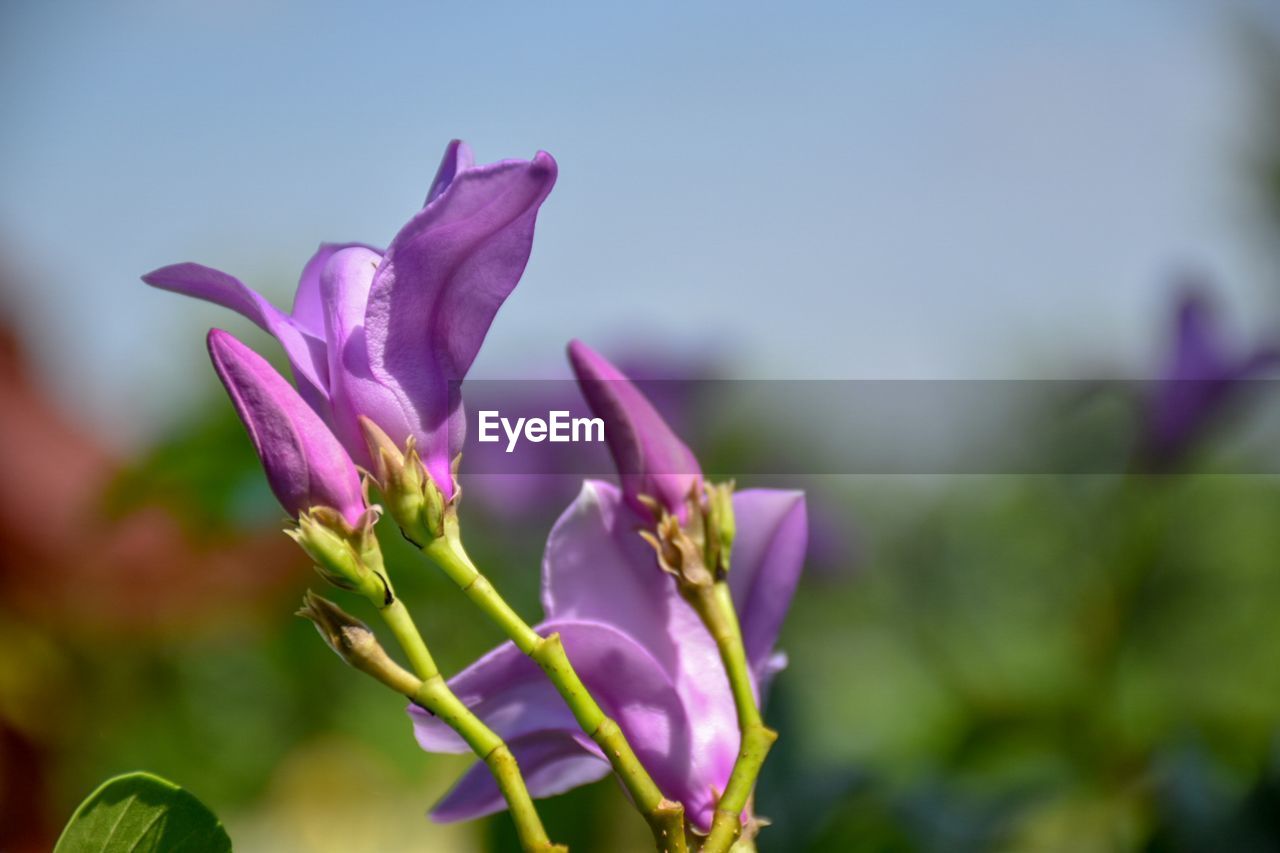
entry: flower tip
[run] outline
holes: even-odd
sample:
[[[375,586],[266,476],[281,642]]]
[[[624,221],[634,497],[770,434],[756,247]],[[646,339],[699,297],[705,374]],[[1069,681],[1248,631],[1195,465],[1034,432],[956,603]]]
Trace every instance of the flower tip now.
[[[157,268],[140,276],[141,281],[151,286],[164,288],[175,273],[180,271],[189,266],[188,264],[172,264]]]
[[[146,284],[156,288],[217,302],[219,299],[210,295],[209,286],[213,284],[215,290],[231,278],[216,270],[194,262],[182,262],[159,267],[139,277]]]
[[[575,374],[580,381],[588,381],[606,379],[617,379],[622,378],[620,373],[601,355],[580,340],[572,339],[567,346],[567,354]]]
[[[237,339],[227,331],[214,327],[209,330],[206,336],[207,347],[212,355],[225,350]]]
[[[558,175],[558,163],[550,153],[540,149],[535,154],[531,162],[534,170],[542,173],[550,182],[554,182]]]
[[[229,373],[229,362],[236,361],[245,362],[244,351],[249,348],[241,342],[230,333],[226,331],[215,327],[210,329],[206,336],[206,344],[208,352],[216,370],[226,384]]]
[[[250,368],[257,362],[265,363],[259,355],[232,334],[222,329],[214,327],[209,330],[206,336],[206,346],[216,370],[226,384],[233,370],[232,363],[236,363],[243,368]]]

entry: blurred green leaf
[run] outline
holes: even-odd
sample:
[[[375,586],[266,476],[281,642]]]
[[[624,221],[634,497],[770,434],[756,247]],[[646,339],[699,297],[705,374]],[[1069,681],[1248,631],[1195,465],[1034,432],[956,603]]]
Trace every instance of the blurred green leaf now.
[[[55,853],[85,853],[89,851],[143,853],[220,853],[232,850],[231,842],[217,817],[194,796],[172,783],[148,773],[136,772],[109,779],[84,801],[73,815],[55,847]]]

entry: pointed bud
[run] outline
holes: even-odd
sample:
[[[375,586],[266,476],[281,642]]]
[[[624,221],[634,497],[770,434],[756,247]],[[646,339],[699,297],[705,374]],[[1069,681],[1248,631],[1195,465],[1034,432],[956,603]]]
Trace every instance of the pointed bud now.
[[[259,355],[226,332],[214,328],[206,339],[212,362],[252,440],[264,468],[270,486],[285,509],[294,517],[316,506],[332,507],[354,525],[366,509],[357,471],[346,451],[315,412],[302,399],[296,390]]]
[[[402,452],[384,431],[369,418],[361,416],[359,420],[374,466],[373,474],[382,493],[389,512],[410,540],[420,545],[424,545],[443,535],[443,519],[449,501],[426,471],[416,447],[415,440],[411,435]],[[453,501],[461,492],[455,487]]]
[[[701,471],[696,459],[640,390],[611,363],[579,341],[569,343],[568,355],[585,399],[593,413],[604,420],[605,437],[619,473],[624,493],[631,506],[644,515],[651,501],[672,513],[683,514],[686,509],[684,502],[692,487],[701,480]]]
[[[375,602],[389,602],[392,598],[391,588],[381,570],[382,564],[381,555],[372,528],[377,513],[368,512],[358,527],[349,526],[340,514],[325,507],[299,514],[297,527],[285,532],[297,542],[313,561],[319,574],[329,582],[340,588],[355,591]]]
[[[381,646],[372,630],[363,622],[342,610],[337,604],[308,590],[296,615],[311,621],[326,644],[345,662],[354,668],[372,676],[384,684],[407,696],[412,696],[420,684],[416,678],[393,661]]]
[[[371,419],[362,414],[357,419],[372,461],[373,467],[372,473],[379,485],[385,484],[393,471],[404,466],[404,456],[393,440]]]

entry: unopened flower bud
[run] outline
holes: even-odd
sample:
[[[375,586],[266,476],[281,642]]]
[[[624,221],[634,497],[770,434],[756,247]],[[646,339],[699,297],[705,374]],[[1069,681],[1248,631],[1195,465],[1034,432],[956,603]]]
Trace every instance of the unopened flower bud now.
[[[332,507],[355,525],[366,510],[357,470],[348,454],[317,414],[305,403],[296,390],[259,355],[226,332],[215,329],[208,334],[208,347],[215,369],[226,388],[262,462],[269,484],[285,509],[294,517],[316,506]]]
[[[642,514],[653,509],[653,503],[677,515],[685,512],[683,500],[693,486],[701,480],[700,468],[694,455],[672,430],[652,404],[626,376],[602,356],[579,341],[572,341],[567,349],[570,362],[591,412],[604,421],[605,438],[618,470],[624,493],[629,503]]]
[[[372,676],[384,684],[408,696],[413,695],[419,684],[417,679],[393,661],[381,646],[372,630],[363,622],[347,613],[335,603],[308,590],[303,599],[303,604],[296,615],[311,621],[328,646],[345,662],[354,668]]]

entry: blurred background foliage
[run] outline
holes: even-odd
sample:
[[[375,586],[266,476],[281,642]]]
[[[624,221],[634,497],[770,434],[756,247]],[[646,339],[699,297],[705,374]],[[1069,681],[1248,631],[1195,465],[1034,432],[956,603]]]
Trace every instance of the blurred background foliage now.
[[[1202,405],[1205,425],[1157,469],[1139,460],[1125,473],[1085,475],[807,478],[813,537],[807,571],[782,637],[792,663],[776,683],[766,714],[783,735],[760,782],[757,806],[774,823],[759,839],[764,851],[1273,851],[1280,845],[1280,482],[1232,440],[1271,415],[1264,398]],[[422,816],[466,766],[465,758],[424,754],[414,745],[402,702],[339,664],[306,624],[289,616],[314,576],[279,531],[280,516],[241,428],[208,374],[205,401],[147,451],[121,459],[55,405],[15,334],[4,334],[0,363],[0,605],[0,850],[46,850],[75,803],[108,775],[140,767],[174,779],[222,815],[239,849],[276,851],[515,850],[515,836],[504,814],[469,825],[435,826]],[[517,509],[500,501],[501,484],[467,483],[464,510],[470,549],[519,611],[535,618],[542,539],[563,504],[527,499]],[[398,536],[383,537],[390,567],[445,671],[457,671],[498,638]],[[1045,410],[1005,424],[1044,458],[1067,460],[1142,446],[1142,422],[1105,415],[1086,401],[1045,400]],[[1262,203],[1254,224],[1269,246],[1280,232],[1279,52],[1267,31],[1247,28],[1260,124],[1245,167]],[[579,850],[643,850],[646,836],[611,780],[545,802],[543,812],[552,835]],[[696,450],[721,468],[795,438],[784,426],[700,430],[696,413],[671,412]],[[1169,310],[1149,325],[1175,351],[1176,288],[1169,286]],[[1170,352],[1153,351],[1137,375],[1163,375]],[[1088,371],[1098,360],[1084,350],[1064,369]]]

